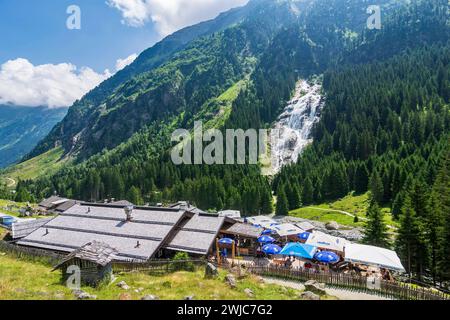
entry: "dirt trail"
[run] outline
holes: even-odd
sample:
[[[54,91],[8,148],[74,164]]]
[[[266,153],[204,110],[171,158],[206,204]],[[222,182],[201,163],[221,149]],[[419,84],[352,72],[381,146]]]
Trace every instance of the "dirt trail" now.
[[[355,218],[355,215],[352,214],[348,212],[341,210],[332,209],[328,209],[313,207],[308,207],[306,208],[316,210],[330,212],[335,212],[339,213],[344,214],[350,217]],[[397,227],[391,225],[387,225],[388,228],[392,229],[397,230]],[[368,219],[367,218],[358,216],[359,219],[363,221],[368,221]]]
[[[8,181],[7,186],[9,188],[14,187],[16,185],[16,181],[14,179],[10,178],[6,178],[4,179]]]

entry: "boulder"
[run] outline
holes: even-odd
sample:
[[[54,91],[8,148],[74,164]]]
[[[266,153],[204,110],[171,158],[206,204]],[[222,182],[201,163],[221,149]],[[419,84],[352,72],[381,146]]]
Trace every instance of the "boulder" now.
[[[84,291],[80,290],[73,290],[72,292],[75,297],[79,300],[97,299],[97,296],[93,295],[91,295],[88,293]]]
[[[232,289],[236,288],[236,280],[234,276],[235,275],[229,274],[225,277],[225,281]]]
[[[326,294],[325,285],[314,280],[311,280],[305,283],[305,290],[312,292],[319,295],[324,295]]]
[[[334,221],[331,221],[325,224],[325,228],[328,230],[339,230],[339,228],[340,228],[338,223]]]
[[[159,297],[152,295],[147,295],[143,297],[142,296],[141,300],[146,301],[152,301],[159,300]]]
[[[211,263],[209,263],[206,265],[205,272],[205,277],[208,278],[216,278],[220,275],[219,274],[217,267]]]
[[[247,271],[245,267],[246,266],[236,265],[230,271],[238,277],[238,279],[242,279],[247,277]]]
[[[119,281],[121,282],[117,283],[117,286],[122,289],[125,290],[129,290],[130,288],[125,281]]]
[[[308,291],[301,293],[300,298],[304,300],[320,300],[320,296],[312,292]]]
[[[244,293],[250,298],[254,298],[255,294],[254,293],[251,289],[247,288],[244,290]]]
[[[305,285],[301,284],[297,284],[296,287],[297,287],[296,289],[301,292],[307,291],[306,290],[306,289]]]
[[[265,284],[266,282],[263,277],[257,276],[256,278],[257,282],[262,283],[260,284]]]

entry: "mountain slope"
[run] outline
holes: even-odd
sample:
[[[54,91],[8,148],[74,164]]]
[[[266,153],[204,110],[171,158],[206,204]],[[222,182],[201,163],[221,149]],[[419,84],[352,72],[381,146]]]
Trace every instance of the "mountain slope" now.
[[[57,123],[63,119],[67,112],[66,108],[55,109],[28,107],[21,107],[0,105],[0,168],[5,167],[18,161],[33,149],[39,141],[43,139]]]
[[[234,83],[242,79],[252,68],[252,57],[257,56],[267,46],[271,39],[283,26],[292,23],[296,17],[289,5],[289,1],[253,0],[245,7],[232,10],[211,21],[179,31],[140,55],[135,62],[111,79],[106,81],[72,106],[63,122],[52,130],[50,134],[28,157],[32,157],[50,149],[57,143],[61,144],[67,153],[78,155],[84,159],[104,149],[111,149],[127,139],[145,125],[165,118],[169,114],[189,108],[188,113],[195,113],[197,108],[209,99],[216,97],[225,91]]]

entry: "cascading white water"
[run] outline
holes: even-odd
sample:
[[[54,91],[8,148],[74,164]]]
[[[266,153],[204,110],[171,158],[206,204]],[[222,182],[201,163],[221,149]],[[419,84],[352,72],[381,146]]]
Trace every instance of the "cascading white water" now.
[[[311,141],[311,134],[313,126],[320,118],[320,114],[325,102],[324,98],[321,94],[322,85],[318,82],[312,83],[302,79],[297,85],[294,97],[288,104],[284,111],[279,117],[271,131],[271,148],[272,172],[277,173],[283,166],[297,161],[298,157],[304,149]]]

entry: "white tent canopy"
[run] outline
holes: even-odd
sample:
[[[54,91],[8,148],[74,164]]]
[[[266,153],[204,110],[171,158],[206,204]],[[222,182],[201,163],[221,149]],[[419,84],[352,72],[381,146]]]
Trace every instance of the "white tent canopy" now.
[[[268,217],[264,216],[256,216],[254,217],[248,217],[247,220],[251,224],[260,226],[264,228],[269,228],[273,225],[277,224],[278,223],[274,220]]]
[[[288,236],[297,235],[304,232],[304,230],[292,224],[282,224],[278,225],[275,225],[269,228],[272,230],[276,232],[277,232],[278,235],[282,237]]]
[[[350,243],[348,241],[342,238],[336,237],[326,234],[322,232],[315,232],[311,234],[306,242],[306,244],[329,250],[337,251],[340,252],[344,252],[344,250],[345,246]]]
[[[398,256],[394,251],[382,248],[372,246],[350,243],[345,246],[345,261],[370,265],[372,265],[392,270],[395,270],[404,272],[405,270]]]

